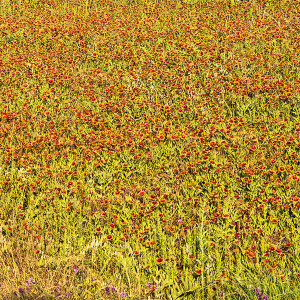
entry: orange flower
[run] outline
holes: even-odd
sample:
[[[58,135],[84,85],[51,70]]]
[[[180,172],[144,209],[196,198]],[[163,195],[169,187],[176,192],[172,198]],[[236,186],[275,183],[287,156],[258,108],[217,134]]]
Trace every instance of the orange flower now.
[[[200,269],[198,269],[195,271],[196,275],[200,275],[202,272],[202,270]]]
[[[164,259],[160,258],[155,261],[160,264],[161,262],[162,264],[163,260]]]
[[[281,172],[284,172],[285,171],[285,167],[281,166],[277,169]]]
[[[113,238],[112,235],[107,235],[106,239],[107,237],[107,240],[111,240]]]
[[[144,191],[140,191],[138,194],[139,198],[140,197],[144,196],[145,192]]]

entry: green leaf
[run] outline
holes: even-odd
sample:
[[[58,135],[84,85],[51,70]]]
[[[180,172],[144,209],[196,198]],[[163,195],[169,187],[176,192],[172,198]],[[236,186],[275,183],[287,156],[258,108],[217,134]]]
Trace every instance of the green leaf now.
[[[185,296],[194,295],[197,289],[193,289],[195,290],[190,290],[183,293],[176,298],[177,299]]]

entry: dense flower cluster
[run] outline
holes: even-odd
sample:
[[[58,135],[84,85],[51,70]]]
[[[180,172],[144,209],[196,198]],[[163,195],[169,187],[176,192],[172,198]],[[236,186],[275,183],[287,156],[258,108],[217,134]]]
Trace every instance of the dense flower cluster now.
[[[267,296],[258,289],[257,296],[262,299],[283,294],[286,285],[292,290],[300,285],[299,234],[300,155],[299,74],[299,5],[297,1],[197,1],[91,1],[32,1],[3,1],[0,16],[0,240],[3,245],[0,262],[2,289],[7,299],[12,295],[34,297],[69,296],[73,299],[132,296],[142,299],[147,293],[158,299],[184,297],[192,294],[199,299],[211,299],[238,293],[244,298],[249,282],[256,277],[264,280],[256,283],[271,287]],[[23,286],[25,273],[34,278]]]

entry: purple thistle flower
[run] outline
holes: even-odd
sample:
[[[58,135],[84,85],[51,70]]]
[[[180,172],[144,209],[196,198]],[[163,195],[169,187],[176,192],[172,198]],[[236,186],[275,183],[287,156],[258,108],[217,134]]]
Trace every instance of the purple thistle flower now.
[[[262,298],[263,294],[263,293],[262,291],[260,295],[258,295],[258,298]]]
[[[75,274],[77,274],[79,270],[77,266],[75,264],[73,267]]]
[[[121,294],[121,297],[128,297],[128,294],[125,292],[121,292],[120,296]]]
[[[152,283],[146,283],[148,284],[145,286],[149,287],[153,287],[151,286],[156,287],[157,287],[157,283],[153,281]]]
[[[155,291],[156,289],[157,291],[157,283],[153,281],[152,283],[147,283],[147,285],[146,285],[148,288],[153,287]]]
[[[262,299],[262,300],[266,300],[268,297],[267,293]]]
[[[105,293],[108,294],[110,293],[110,288],[111,287],[107,286],[105,288]]]
[[[110,286],[112,292],[117,293],[117,292],[114,285],[112,283]]]
[[[256,290],[256,294],[259,295],[260,291],[260,289],[258,287]]]
[[[109,292],[111,291],[115,293],[117,293],[117,292],[114,285],[112,284],[105,287],[105,293],[107,294],[111,293]]]
[[[91,278],[91,282],[93,282],[97,280],[97,278],[93,278],[92,280]]]
[[[29,278],[28,281],[29,284],[33,283],[34,284],[35,283],[33,279],[31,278]]]
[[[17,292],[12,293],[17,297]]]
[[[25,293],[25,290],[22,288],[20,288],[18,289],[20,293]]]
[[[29,286],[33,283],[34,285],[34,282],[32,278],[29,278],[28,282],[26,282],[27,290],[30,291],[31,290],[31,286]]]

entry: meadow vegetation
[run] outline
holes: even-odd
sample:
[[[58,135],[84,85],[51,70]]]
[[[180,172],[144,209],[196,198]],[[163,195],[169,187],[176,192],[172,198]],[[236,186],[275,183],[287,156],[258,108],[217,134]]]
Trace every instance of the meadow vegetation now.
[[[300,193],[299,151],[300,147],[300,5],[298,0],[203,1],[189,0],[176,1],[140,0],[62,0],[1,0],[0,14],[0,296],[4,299],[278,299],[300,299],[299,197]]]

